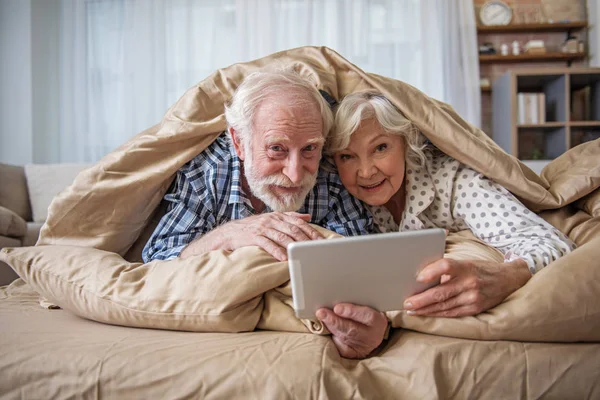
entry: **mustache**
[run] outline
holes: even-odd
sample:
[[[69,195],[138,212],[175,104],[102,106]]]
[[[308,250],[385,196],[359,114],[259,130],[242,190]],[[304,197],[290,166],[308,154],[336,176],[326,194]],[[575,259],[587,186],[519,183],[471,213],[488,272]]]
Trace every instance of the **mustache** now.
[[[260,184],[265,185],[274,185],[289,188],[313,186],[317,177],[307,173],[299,183],[294,183],[286,176],[282,174],[278,173],[278,174],[271,175],[257,179]]]

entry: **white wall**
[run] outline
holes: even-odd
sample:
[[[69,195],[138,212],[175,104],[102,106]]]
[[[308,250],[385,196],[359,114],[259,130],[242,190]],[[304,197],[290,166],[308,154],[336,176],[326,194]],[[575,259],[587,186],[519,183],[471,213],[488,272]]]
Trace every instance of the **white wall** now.
[[[58,98],[59,44],[59,0],[32,0],[31,15],[32,24],[31,28],[32,74],[32,109],[33,119],[32,123],[33,141],[33,161],[37,163],[45,163],[56,162],[59,158],[58,134],[59,126]]]
[[[58,92],[59,25],[58,27],[59,0],[0,0],[0,162],[21,165],[31,162],[44,163],[52,162],[58,159],[58,101],[55,97]]]
[[[33,161],[32,141],[32,73],[31,28],[31,0],[1,0],[0,5],[0,162],[16,164],[23,164]]]
[[[589,30],[589,44],[590,62],[590,66],[600,67],[600,7],[599,0],[588,0],[588,17],[590,29]]]

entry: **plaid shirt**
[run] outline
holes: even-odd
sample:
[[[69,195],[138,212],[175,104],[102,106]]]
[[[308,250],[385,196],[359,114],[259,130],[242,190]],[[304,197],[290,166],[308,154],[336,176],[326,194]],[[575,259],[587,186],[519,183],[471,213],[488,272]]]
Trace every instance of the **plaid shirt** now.
[[[171,190],[164,198],[169,202],[167,212],[163,217],[144,248],[142,255],[145,262],[157,259],[164,260],[175,258],[193,240],[227,222],[252,216],[254,212],[249,199],[242,190],[242,182],[241,163],[224,132],[206,149],[179,170]],[[315,186],[298,212],[312,215],[310,222],[324,227],[345,236],[368,234],[372,229],[372,218],[370,212],[344,188],[337,174],[320,167]],[[267,208],[265,212],[272,211]]]

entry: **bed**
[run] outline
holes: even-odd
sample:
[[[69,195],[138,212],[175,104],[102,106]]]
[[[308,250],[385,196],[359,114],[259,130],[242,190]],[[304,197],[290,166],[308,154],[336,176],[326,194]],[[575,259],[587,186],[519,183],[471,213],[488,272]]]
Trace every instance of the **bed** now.
[[[576,147],[549,164],[540,177],[496,146],[483,132],[465,122],[448,106],[430,98],[405,83],[366,73],[328,48],[304,47],[219,70],[184,94],[158,125],[142,132],[85,171],[53,201],[36,247],[2,249],[0,259],[13,267],[21,278],[0,290],[0,393],[3,398],[559,398],[600,398],[600,151],[600,140]],[[382,91],[438,148],[508,188],[525,204],[575,241],[579,249],[549,265],[496,308],[477,316],[454,319],[414,317],[400,312],[387,312],[393,327],[390,338],[369,358],[362,360],[341,359],[321,323],[294,318],[286,263],[277,262],[259,248],[249,247],[230,252],[218,251],[184,260],[157,261],[145,264],[140,260],[141,248],[164,210],[160,202],[177,169],[211,143],[224,130],[223,105],[246,74],[272,64],[290,66],[316,80],[319,87],[338,99],[355,90],[374,87]],[[446,257],[496,260],[502,255],[465,231],[447,237]]]

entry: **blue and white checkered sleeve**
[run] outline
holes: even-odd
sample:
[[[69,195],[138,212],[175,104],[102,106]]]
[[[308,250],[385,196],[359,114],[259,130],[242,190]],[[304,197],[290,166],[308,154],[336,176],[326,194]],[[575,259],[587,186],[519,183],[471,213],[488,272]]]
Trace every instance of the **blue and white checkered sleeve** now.
[[[194,191],[183,171],[178,171],[176,180],[170,193],[165,196],[165,200],[170,202],[167,212],[162,218],[143,250],[142,255],[144,262],[155,260],[169,260],[177,257],[186,246],[196,238],[211,230],[215,224],[215,219],[209,205],[202,201]]]
[[[344,236],[354,236],[372,233],[373,223],[371,214],[361,201],[352,196],[338,180],[334,182],[330,182],[330,192],[331,196],[330,207],[323,225],[326,228]]]

